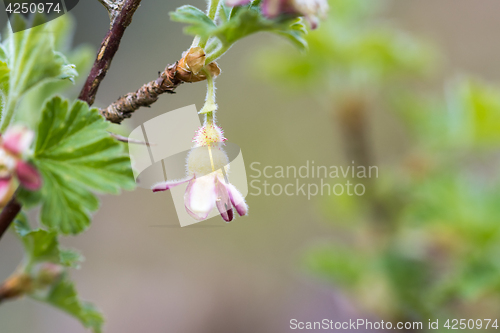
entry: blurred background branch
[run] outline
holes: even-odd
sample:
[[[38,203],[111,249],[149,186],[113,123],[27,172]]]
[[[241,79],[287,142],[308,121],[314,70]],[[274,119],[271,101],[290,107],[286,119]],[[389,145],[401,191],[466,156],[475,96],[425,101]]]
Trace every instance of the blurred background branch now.
[[[500,183],[496,171],[483,176],[483,171],[497,169],[496,153],[500,147],[500,89],[480,80],[462,76],[444,83],[445,89],[435,91],[424,88],[439,64],[438,51],[418,37],[410,35],[376,18],[383,1],[372,1],[366,7],[366,1],[331,0],[331,17],[321,28],[308,36],[310,50],[307,55],[291,54],[287,49],[280,52],[265,50],[257,62],[272,82],[276,82],[290,90],[306,93],[332,112],[342,139],[347,162],[354,167],[378,166],[381,175],[351,179],[366,186],[366,193],[361,196],[343,194],[329,197],[324,207],[335,231],[345,237],[308,250],[305,259],[307,268],[345,290],[359,307],[390,321],[423,321],[447,318],[485,318],[494,314],[499,307],[500,283],[499,245],[500,239],[500,213],[497,202],[500,192]],[[391,161],[380,158],[374,146],[371,131],[378,116],[399,119],[404,129],[405,151]]]

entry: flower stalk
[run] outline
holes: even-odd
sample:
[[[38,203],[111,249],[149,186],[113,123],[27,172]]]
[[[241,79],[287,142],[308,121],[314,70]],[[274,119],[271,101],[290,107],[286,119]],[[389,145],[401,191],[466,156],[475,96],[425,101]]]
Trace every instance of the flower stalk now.
[[[207,81],[207,93],[205,103],[201,110],[198,112],[201,114],[205,114],[205,121],[209,124],[213,124],[214,114],[218,107],[216,103],[216,99],[215,90],[216,92],[215,83],[215,79],[207,69],[203,67],[202,72],[206,75]]]

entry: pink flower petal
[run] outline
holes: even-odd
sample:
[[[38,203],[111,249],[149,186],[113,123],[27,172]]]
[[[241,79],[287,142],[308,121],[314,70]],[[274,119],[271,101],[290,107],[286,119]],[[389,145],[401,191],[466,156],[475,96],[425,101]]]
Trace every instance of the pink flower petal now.
[[[216,177],[215,182],[217,196],[216,201],[216,205],[223,219],[227,222],[233,221],[233,212],[229,194],[225,184]]]
[[[226,184],[227,189],[229,193],[230,198],[233,205],[240,216],[247,215],[248,213],[248,207],[246,203],[244,198],[234,185],[230,184]]]
[[[194,218],[198,220],[202,220],[206,219],[213,208],[215,207],[216,195],[214,176],[211,174],[198,178],[192,179],[189,183],[185,193],[184,199],[187,212]]]
[[[226,6],[232,7],[237,6],[247,5],[248,4],[252,2],[252,0],[226,0],[225,2]]]
[[[41,177],[39,173],[36,168],[27,163],[23,161],[19,160],[16,166],[16,174],[18,179],[22,186],[29,190],[33,191],[37,190],[41,187],[42,181]]]
[[[3,136],[3,147],[7,150],[14,154],[18,155],[22,153],[27,150],[30,146],[33,140],[34,136],[34,132],[24,127],[16,126],[8,129]]]
[[[194,178],[187,178],[185,179],[172,181],[162,182],[157,184],[152,187],[152,191],[154,192],[163,191],[169,190],[171,188],[187,182],[193,179]]]

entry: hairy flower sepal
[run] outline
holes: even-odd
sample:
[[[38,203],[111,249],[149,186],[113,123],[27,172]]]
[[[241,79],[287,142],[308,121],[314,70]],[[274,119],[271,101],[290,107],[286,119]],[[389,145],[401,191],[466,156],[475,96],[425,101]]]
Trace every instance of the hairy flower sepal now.
[[[4,207],[12,197],[18,185],[19,184],[28,190],[33,191],[38,190],[41,186],[42,182],[41,177],[37,169],[26,161],[23,157],[27,154],[34,137],[34,133],[25,127],[15,126],[8,129],[0,138],[0,207]]]

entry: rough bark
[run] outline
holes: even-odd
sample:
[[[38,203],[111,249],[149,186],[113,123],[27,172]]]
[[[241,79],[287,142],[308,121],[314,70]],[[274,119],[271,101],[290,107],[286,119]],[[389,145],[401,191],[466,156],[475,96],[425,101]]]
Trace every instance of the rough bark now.
[[[94,103],[96,94],[100,84],[106,75],[111,64],[112,60],[118,49],[122,38],[126,29],[130,24],[133,16],[140,4],[142,0],[126,0],[121,4],[117,4],[117,2],[101,1],[108,10],[111,20],[111,24],[110,28],[102,42],[100,48],[93,66],[85,84],[80,94],[79,99],[86,102],[90,105]]]

